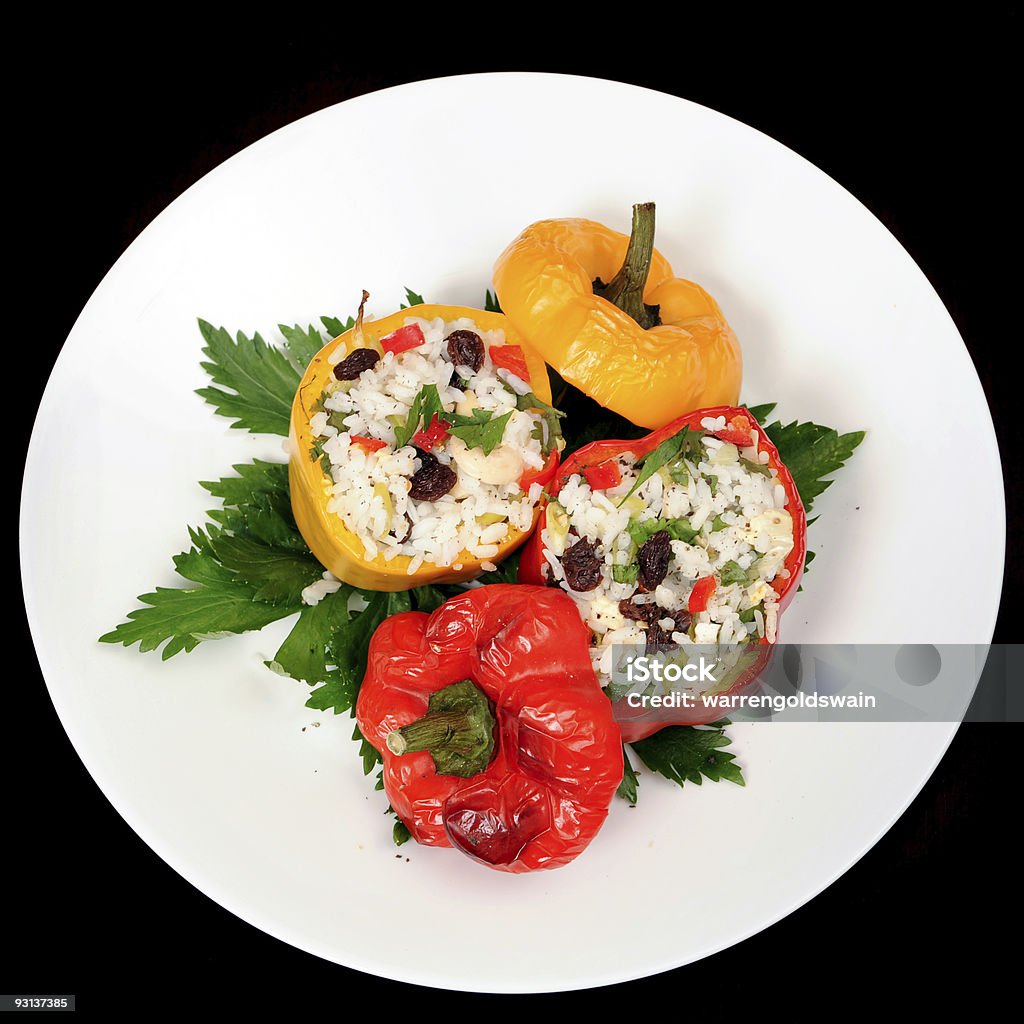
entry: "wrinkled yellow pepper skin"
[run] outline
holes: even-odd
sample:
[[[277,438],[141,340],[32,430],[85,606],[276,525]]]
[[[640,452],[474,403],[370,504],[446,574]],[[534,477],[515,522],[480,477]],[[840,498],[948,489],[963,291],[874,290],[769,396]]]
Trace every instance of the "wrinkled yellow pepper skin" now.
[[[602,404],[642,427],[658,428],[693,409],[738,403],[742,372],[740,344],[714,299],[696,283],[675,277],[670,265],[655,249],[643,296],[644,302],[660,306],[661,325],[645,330],[632,317],[592,291],[595,278],[609,283],[623,264],[629,237],[585,218],[541,220],[527,228],[501,253],[494,270],[494,283],[503,312],[528,341],[564,379]]]
[[[341,346],[346,353],[356,347],[379,347],[379,340],[402,326],[408,317],[451,320],[469,316],[482,330],[504,330],[507,344],[521,345],[529,368],[534,394],[547,403],[551,397],[545,362],[530,350],[503,315],[464,307],[424,304],[405,309],[382,319],[364,322],[362,345],[354,341],[354,329],[331,341],[318,352],[305,371],[293,401],[291,416],[289,476],[292,509],[298,528],[317,559],[340,580],[357,587],[379,591],[400,591],[436,582],[462,582],[482,574],[481,561],[465,552],[460,555],[461,570],[424,563],[411,575],[407,572],[411,559],[400,555],[388,562],[380,555],[367,560],[362,543],[337,514],[327,510],[333,485],[312,453],[314,439],[309,425],[316,403],[333,377],[334,366],[327,358]],[[500,561],[526,541],[528,534],[512,528],[492,562]]]

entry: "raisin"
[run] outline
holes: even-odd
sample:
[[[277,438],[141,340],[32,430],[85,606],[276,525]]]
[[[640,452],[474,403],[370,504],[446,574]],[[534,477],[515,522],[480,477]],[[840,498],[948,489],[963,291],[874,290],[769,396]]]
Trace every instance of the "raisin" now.
[[[619,601],[618,611],[628,620],[647,623],[663,616],[663,611],[655,604],[637,604],[628,599]]]
[[[466,330],[456,330],[447,336],[447,351],[452,363],[456,366],[462,366],[469,367],[474,373],[479,371],[483,365],[484,359],[484,347],[482,339],[474,332]]]
[[[377,351],[367,348],[356,348],[334,367],[334,377],[340,381],[347,381],[357,379],[363,371],[373,368],[378,362],[381,357]]]
[[[595,589],[601,582],[603,558],[598,552],[599,548],[595,542],[585,538],[579,540],[565,552],[561,559],[561,563],[567,582],[572,590],[579,592],[587,592]]]
[[[653,591],[666,577],[672,553],[670,533],[663,530],[654,534],[640,548],[637,557],[639,568],[638,582],[641,589],[645,591]]]
[[[409,497],[415,500],[435,501],[451,491],[457,480],[457,474],[450,467],[443,464],[430,452],[420,452],[418,456],[422,466],[412,475]]]

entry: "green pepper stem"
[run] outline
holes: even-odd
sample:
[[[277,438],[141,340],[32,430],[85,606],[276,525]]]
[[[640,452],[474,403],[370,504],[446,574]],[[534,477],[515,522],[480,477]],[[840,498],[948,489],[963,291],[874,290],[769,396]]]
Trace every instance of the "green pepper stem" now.
[[[387,738],[387,744],[392,753],[400,756],[405,754],[442,748],[453,748],[459,745],[462,735],[473,726],[471,712],[457,711],[429,713],[412,723],[390,733]]]
[[[661,323],[658,306],[644,303],[643,294],[649,273],[654,244],[655,226],[655,202],[634,204],[631,232],[623,265],[609,283],[605,284],[598,279],[594,283],[594,292],[624,311],[646,330]]]
[[[468,778],[485,769],[493,754],[495,720],[490,702],[480,689],[468,679],[445,687],[430,696],[427,713],[417,720],[391,732],[386,741],[389,750],[398,757],[424,750],[430,753],[439,774]]]

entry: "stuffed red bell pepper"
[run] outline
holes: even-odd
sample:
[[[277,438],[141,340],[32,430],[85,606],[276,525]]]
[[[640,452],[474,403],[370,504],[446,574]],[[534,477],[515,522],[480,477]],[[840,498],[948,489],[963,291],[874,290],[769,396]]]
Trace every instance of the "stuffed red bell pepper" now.
[[[574,859],[600,829],[623,773],[621,739],[609,702],[598,685],[589,654],[590,634],[566,593],[549,588],[495,584],[453,598],[429,615],[413,611],[388,618],[374,633],[357,705],[357,723],[363,735],[383,755],[383,786],[393,808],[420,844],[454,847],[491,868],[511,872],[558,867]]]
[[[767,435],[744,408],[722,406],[695,411],[640,439],[599,441],[583,447],[563,462],[549,487],[551,498],[520,560],[520,581],[533,584],[557,584],[571,595],[593,636],[592,659],[603,684],[610,682],[614,645],[644,644],[647,648],[695,645],[768,645],[776,643],[779,614],[797,590],[806,555],[806,518],[795,483]],[[669,724],[696,724],[722,717],[721,709],[699,705],[675,710],[671,718],[635,716],[620,707],[616,713],[626,741],[638,740]],[[763,658],[729,686],[732,690],[756,677]]]

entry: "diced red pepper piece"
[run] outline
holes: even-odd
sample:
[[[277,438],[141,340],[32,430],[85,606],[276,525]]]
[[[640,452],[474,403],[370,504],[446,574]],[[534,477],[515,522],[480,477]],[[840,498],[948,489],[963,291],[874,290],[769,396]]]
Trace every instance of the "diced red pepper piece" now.
[[[605,490],[616,486],[621,483],[622,477],[617,460],[610,460],[593,466],[583,466],[583,474],[587,481],[594,490]]]
[[[449,436],[449,423],[441,418],[435,412],[430,423],[425,429],[415,432],[410,440],[412,444],[424,451],[430,451],[434,448],[440,446]]]
[[[525,492],[535,483],[546,485],[554,476],[559,463],[559,454],[557,450],[553,449],[542,467],[538,469],[528,469],[524,472],[519,481],[520,488]]]
[[[419,346],[424,343],[424,336],[421,327],[417,324],[411,324],[400,328],[381,339],[380,343],[385,352],[391,352],[397,354]]]
[[[387,447],[387,443],[381,440],[369,437],[358,435],[350,435],[350,443],[362,447],[369,452],[373,452],[381,449]]]
[[[707,576],[697,580],[690,594],[687,607],[692,615],[706,610],[711,598],[717,589],[717,582],[714,576]]]
[[[520,346],[514,345],[492,346],[489,350],[492,363],[497,368],[505,369],[526,383],[530,383],[530,374],[523,350]]]
[[[749,447],[753,442],[750,422],[745,416],[736,416],[731,419],[726,427],[720,430],[711,431],[712,436],[728,443],[732,443],[738,447]]]

